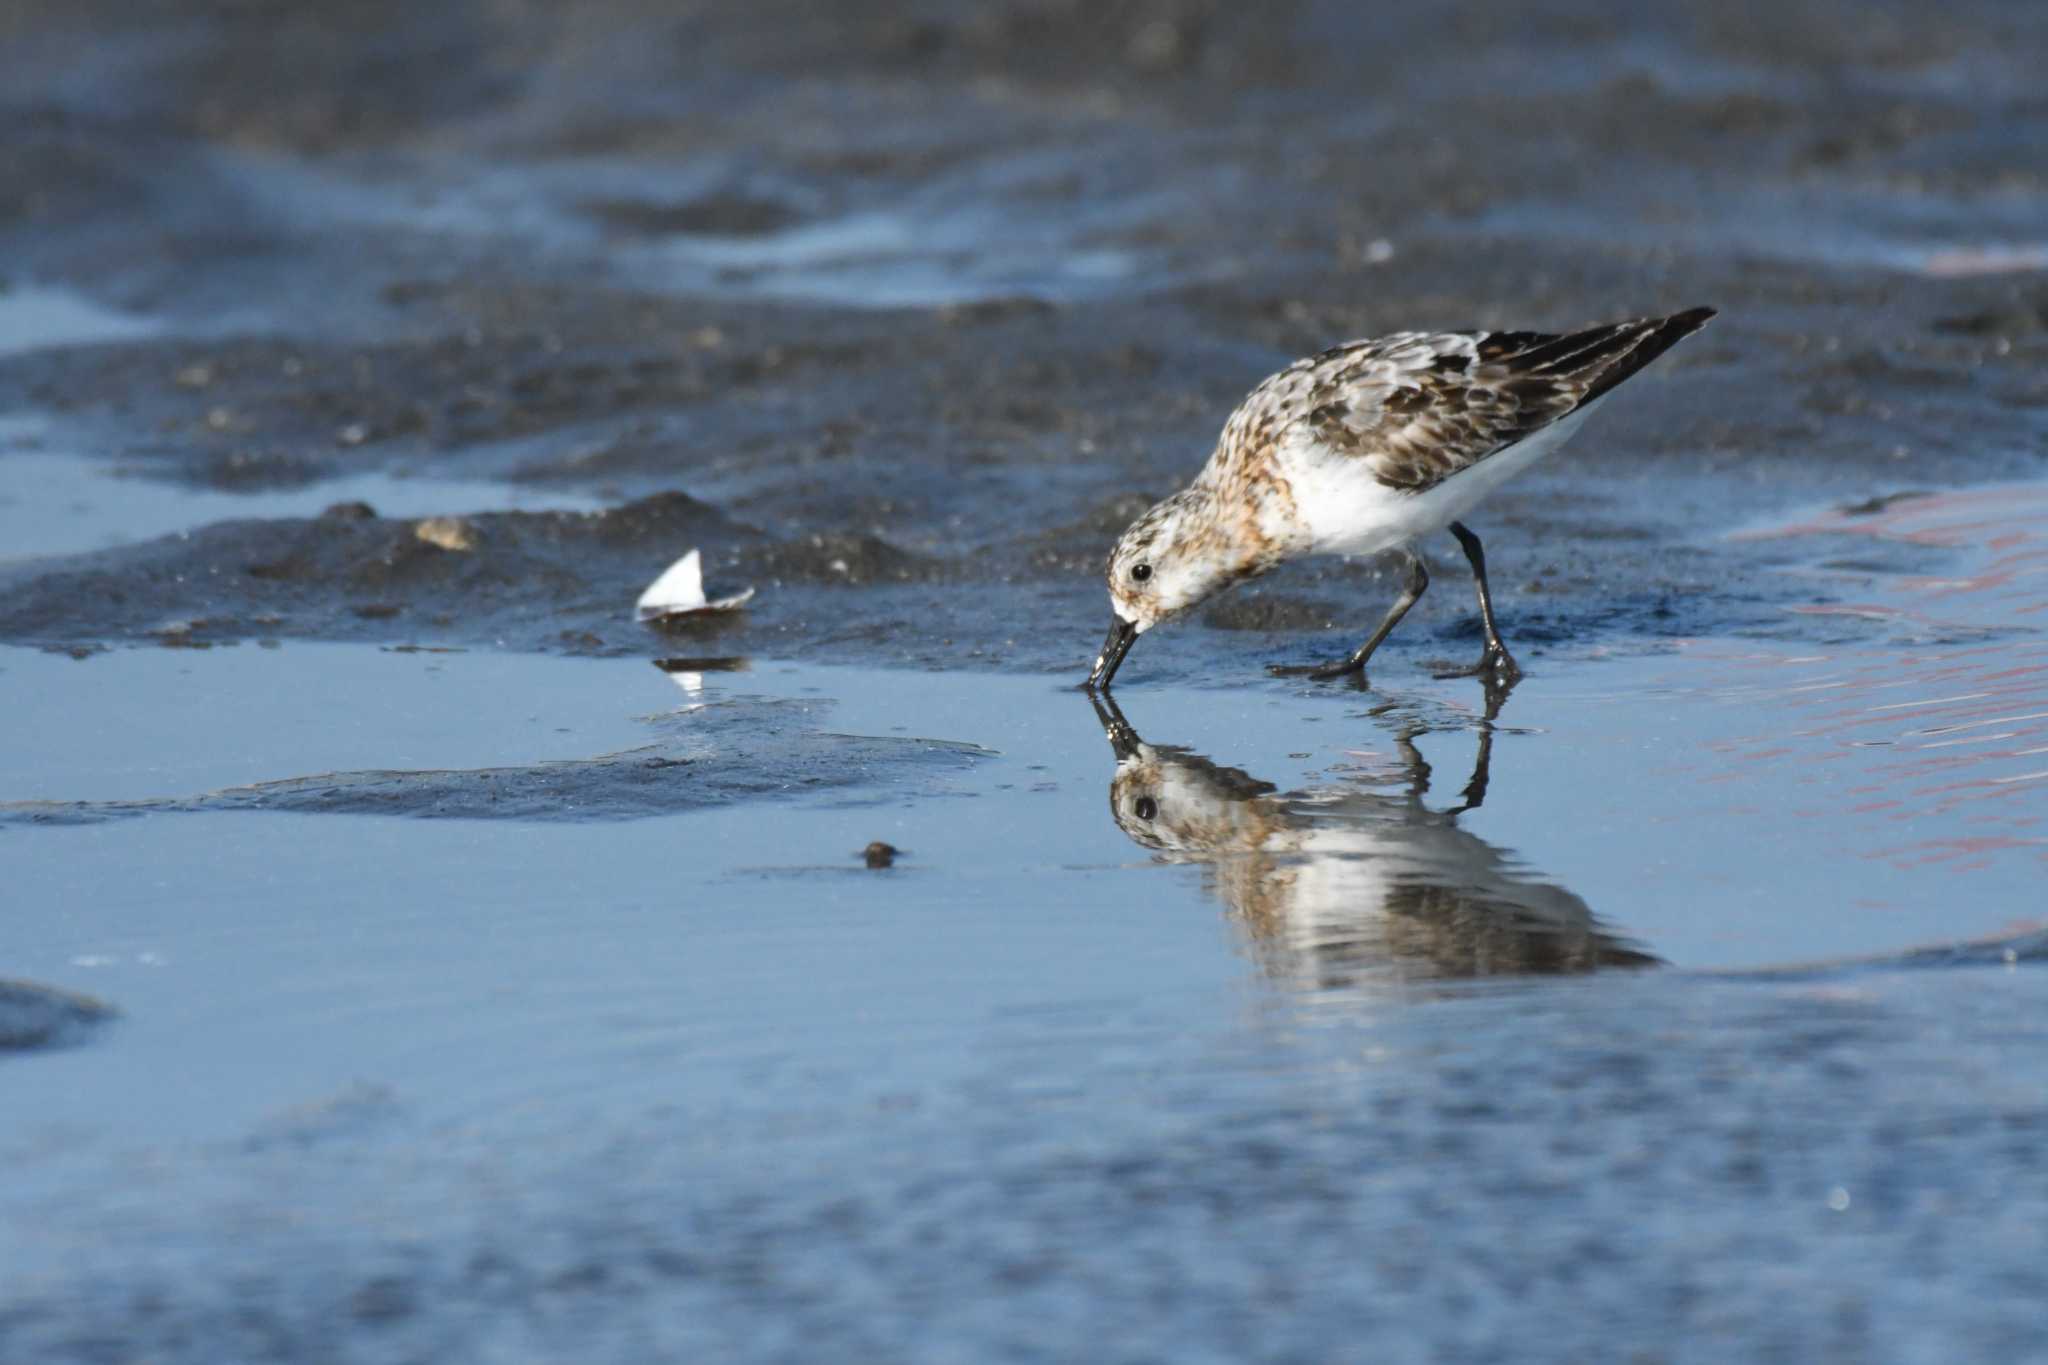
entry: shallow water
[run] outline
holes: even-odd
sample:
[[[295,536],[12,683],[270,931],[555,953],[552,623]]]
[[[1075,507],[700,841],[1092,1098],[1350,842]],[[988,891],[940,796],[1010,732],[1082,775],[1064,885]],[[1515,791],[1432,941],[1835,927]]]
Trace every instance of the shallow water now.
[[[1626,1255],[1630,1200],[1685,1200],[1693,1236],[1726,1237],[1757,1216],[1800,1251],[1786,1273],[1829,1276],[1819,1220],[1838,1219],[1885,1265],[1926,1200],[1975,1207],[1985,1179],[2033,1189],[2042,1167],[1990,1135],[1977,1157],[2005,1174],[1901,1177],[1897,1147],[1798,1127],[1813,1153],[1801,1188],[1763,1150],[1813,1105],[1869,1102],[1856,1049],[1888,1038],[1890,1087],[1926,1083],[1898,1031],[1937,1027],[1934,1090],[1889,1092],[1907,1124],[2042,1102],[2038,1069],[2007,1052],[2040,984],[1970,969],[2040,955],[2041,807],[2002,795],[2037,789],[2048,661],[2022,647],[1897,653],[1716,643],[1650,657],[1553,663],[1488,714],[1480,689],[1390,668],[1382,689],[1128,687],[1121,714],[1096,711],[1067,678],[925,674],[713,660],[692,665],[325,646],[0,655],[0,703],[29,721],[0,778],[12,899],[9,972],[110,998],[126,1015],[87,1046],[8,1062],[7,1186],[0,1269],[19,1288],[0,1330],[45,1346],[34,1305],[77,1301],[107,1315],[206,1264],[236,1287],[178,1299],[202,1338],[251,1306],[291,1334],[331,1313],[390,1322],[421,1350],[451,1329],[445,1308],[510,1286],[575,1314],[657,1281],[704,1300],[661,1346],[733,1349],[743,1314],[781,1307],[816,1328],[853,1321],[917,1283],[1020,1275],[1050,1285],[1111,1270],[1084,1230],[1106,1217],[1181,1275],[1261,1282],[1281,1241],[1306,1248],[1289,1282],[1320,1283],[1344,1225],[1381,1242],[1375,1276],[1442,1275],[1400,1229],[1435,1204],[1426,1181],[1491,1175],[1456,1222],[1461,1245],[1517,1219],[1565,1218],[1576,1254]],[[663,754],[679,814],[560,807],[552,821],[394,818],[343,798],[319,814],[262,811],[266,781],[440,765],[509,769],[617,750]],[[742,805],[683,809],[700,764],[746,764],[768,733],[795,725],[901,744],[902,762],[853,788],[771,790]],[[1775,1116],[1722,1105],[1703,1138],[1692,1092],[1723,1085],[1733,1050],[1765,1049],[1779,1084],[1821,1087]],[[1927,748],[1985,711],[2027,712],[1925,772]],[[1224,1354],[1244,1325],[1227,1312],[1206,1347],[1154,1317],[1151,1347]],[[1601,1175],[1618,1193],[1588,1205],[1580,1181],[1644,1142],[1668,1155]],[[1601,969],[1578,986],[1457,984],[1460,977]],[[1062,1340],[1137,1285],[1063,1304]],[[177,801],[228,783],[260,784],[234,809]],[[1536,1116],[1577,1088],[1607,1117]],[[935,1331],[971,1350],[976,1316],[949,1310]],[[1241,1245],[1197,1231],[1222,1216],[1261,1228]],[[876,839],[903,850],[892,869],[868,870],[858,851]],[[1727,1160],[1757,1161],[1767,1184],[1723,1183]],[[1469,1175],[1445,1177],[1430,1151],[1464,1152]],[[1550,1285],[1532,1300],[1547,1320],[1567,1311]],[[1446,1309],[1461,1301],[1455,1278],[1424,1291]],[[982,1252],[944,1250],[969,1225]]]
[[[943,676],[781,666],[669,676],[644,663],[295,645],[273,650],[135,651],[85,661],[9,650],[0,685],[24,728],[0,778],[13,825],[17,969],[111,994],[150,1021],[69,1066],[131,1073],[32,1109],[133,1140],[174,1127],[228,1133],[325,1074],[337,1086],[360,1070],[464,1112],[505,1079],[467,1053],[466,1037],[516,1059],[522,1087],[633,1090],[638,1045],[616,1033],[622,1017],[674,1042],[703,1026],[706,991],[748,1048],[803,1050],[819,1026],[811,984],[832,955],[859,952],[858,994],[891,1000],[888,1029],[961,1027],[1008,991],[1019,1008],[1193,994],[1190,1004],[1253,987],[1349,992],[1450,976],[1595,964],[1579,936],[1691,969],[1757,968],[1868,957],[2035,928],[2047,852],[2039,801],[2048,663],[1997,668],[2033,685],[1972,682],[1969,649],[1926,676],[1883,659],[1729,647],[1548,670],[1513,694],[1496,722],[1456,687],[1349,696],[1265,684],[1232,690],[1132,689],[1124,759],[1067,679]],[[825,730],[969,742],[991,751],[972,765],[829,801],[545,827],[323,815],[200,812],[53,829],[32,822],[142,809],[128,803],[327,772],[513,767],[649,747],[659,724],[686,735],[692,717],[765,695],[814,707]],[[1125,942],[1091,987],[1071,963],[1018,972],[1035,953],[1104,952],[1104,934]],[[896,869],[870,873],[852,855],[874,838],[906,849]],[[197,1088],[166,1059],[207,1056],[229,1083]],[[448,1052],[453,1074],[406,1063],[422,1049]],[[748,980],[745,1011],[721,981]],[[252,1087],[269,1055],[284,1071]]]
[[[1570,1355],[1598,1348],[1563,1256],[1605,1265],[1602,1331],[1655,1342],[1674,1304],[1773,1247],[1777,1280],[1743,1279],[1729,1310],[1778,1322],[1794,1297],[1825,1291],[1854,1310],[1772,1335],[1796,1354],[1888,1341],[2009,1351],[2039,1325],[1982,1279],[2037,1274],[2048,1102],[2039,1068],[2048,680],[2039,488],[2019,485],[1810,515],[1743,532],[1814,582],[1780,638],[1679,640],[1668,653],[1552,650],[1505,699],[1392,653],[1365,692],[1247,677],[1200,687],[1136,667],[1115,705],[1095,706],[1064,675],[919,673],[734,658],[603,659],[325,644],[0,653],[0,705],[19,721],[0,760],[0,838],[13,890],[7,974],[118,1006],[38,1038],[81,1045],[9,1057],[0,1273],[18,1287],[0,1321],[7,1352],[79,1351],[86,1319],[151,1337],[150,1303],[175,1303],[176,1332],[229,1353],[258,1320],[288,1354],[334,1320],[376,1325],[359,1358],[463,1342],[501,1294],[545,1307],[515,1348],[801,1353],[816,1334],[875,1331],[876,1311],[924,1313],[926,1339],[976,1354],[1011,1330],[972,1302],[1043,1297],[1052,1339],[1079,1344],[1145,1301],[1144,1353],[1228,1359],[1272,1293],[1354,1308],[1357,1247],[1375,1246],[1366,1284],[1424,1306],[1382,1319],[1393,1341],[1498,1340],[1506,1321],[1463,1319],[1478,1295],[1520,1303]],[[652,1319],[616,1308],[657,1287],[697,1311]],[[1345,1328],[1313,1307],[1292,1317],[1304,1349]],[[1932,1264],[1935,1291],[1897,1296],[1894,1285]],[[754,1335],[761,1314],[794,1324],[782,1346]],[[68,1000],[14,988],[40,1021]],[[875,840],[902,850],[886,870],[863,865]]]
[[[154,334],[161,325],[148,318],[108,308],[73,290],[0,280],[0,355],[30,350],[130,340]]]
[[[1661,656],[1552,667],[1515,692],[1494,722],[1456,688],[1403,688],[1355,697],[1262,684],[1236,689],[1128,688],[1128,716],[1146,750],[1118,764],[1095,715],[1063,678],[962,677],[758,664],[750,672],[665,675],[642,660],[583,660],[294,644],[274,649],[128,651],[85,661],[15,649],[2,654],[9,709],[25,723],[0,772],[16,820],[75,816],[325,773],[514,768],[686,743],[694,711],[776,696],[818,708],[825,730],[954,741],[993,752],[944,786],[976,806],[893,814],[883,838],[910,838],[921,878],[1003,875],[1034,902],[1157,845],[1173,860],[1197,863],[1252,853],[1288,864],[1319,862],[1315,841],[1295,849],[1284,832],[1335,826],[1418,840],[1451,839],[1446,866],[1523,858],[1666,960],[1690,967],[1751,967],[1882,952],[1999,932],[2034,910],[2030,888],[2048,859],[2039,800],[2048,732],[2048,649],[1963,650],[1902,664],[1892,654],[1704,644]],[[844,853],[793,813],[692,812],[683,834],[721,851],[699,874],[796,863],[830,867]],[[1111,780],[1176,789],[1148,822],[1109,802]],[[1205,827],[1243,819],[1278,824],[1271,847],[1242,847]],[[1371,863],[1380,853],[1339,847],[1330,861]],[[331,835],[344,846],[362,831],[336,821]],[[1198,887],[1185,876],[1168,880],[1193,904]],[[51,833],[55,863],[79,863]],[[175,840],[182,822],[151,821]]]

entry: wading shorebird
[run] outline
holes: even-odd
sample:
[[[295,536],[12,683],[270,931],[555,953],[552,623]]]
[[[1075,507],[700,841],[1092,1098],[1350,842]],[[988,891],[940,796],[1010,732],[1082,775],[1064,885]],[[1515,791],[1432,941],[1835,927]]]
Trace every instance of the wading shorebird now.
[[[1400,552],[1405,564],[1404,589],[1377,628],[1349,657],[1313,669],[1275,669],[1323,678],[1357,674],[1428,586],[1427,568],[1409,546],[1424,534],[1446,528],[1458,540],[1474,573],[1486,651],[1471,671],[1494,684],[1510,684],[1521,674],[1496,629],[1480,539],[1459,520],[1494,488],[1567,439],[1603,397],[1716,314],[1704,306],[1669,316],[1620,322],[1563,335],[1529,332],[1401,333],[1346,343],[1295,363],[1259,384],[1227,420],[1214,453],[1192,485],[1143,513],[1122,535],[1109,559],[1107,574],[1113,619],[1085,687],[1106,689],[1138,636],[1235,584],[1304,555]]]

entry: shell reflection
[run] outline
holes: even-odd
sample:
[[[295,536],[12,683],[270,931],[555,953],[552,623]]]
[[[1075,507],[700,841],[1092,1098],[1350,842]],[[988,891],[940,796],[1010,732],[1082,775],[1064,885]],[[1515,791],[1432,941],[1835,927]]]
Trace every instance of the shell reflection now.
[[[1253,954],[1272,977],[1305,989],[1329,990],[1388,983],[1529,974],[1559,974],[1656,965],[1659,961],[1608,931],[1578,896],[1533,876],[1513,855],[1458,827],[1458,816],[1482,803],[1489,778],[1491,729],[1480,729],[1474,770],[1458,805],[1439,810],[1425,804],[1431,774],[1408,731],[1395,737],[1409,788],[1402,796],[1339,785],[1282,793],[1272,784],[1184,749],[1142,741],[1112,699],[1094,700],[1118,763],[1109,791],[1113,817],[1126,835],[1167,862],[1206,864],[1206,882],[1242,929]]]

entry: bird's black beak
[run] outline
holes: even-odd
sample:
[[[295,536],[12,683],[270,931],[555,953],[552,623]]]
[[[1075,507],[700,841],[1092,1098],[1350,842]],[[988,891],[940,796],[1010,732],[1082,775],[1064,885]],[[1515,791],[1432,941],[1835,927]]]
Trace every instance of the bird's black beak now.
[[[1092,691],[1099,688],[1107,691],[1116,672],[1138,635],[1137,625],[1113,613],[1112,622],[1101,651],[1088,677],[1083,686]]]

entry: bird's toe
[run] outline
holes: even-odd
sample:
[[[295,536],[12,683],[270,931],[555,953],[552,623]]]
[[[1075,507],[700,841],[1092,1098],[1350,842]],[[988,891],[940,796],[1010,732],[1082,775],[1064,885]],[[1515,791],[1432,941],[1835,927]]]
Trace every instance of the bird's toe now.
[[[1477,677],[1494,683],[1509,684],[1519,680],[1523,675],[1521,668],[1506,650],[1489,648],[1475,664],[1467,667],[1444,667],[1433,670],[1432,676],[1440,680],[1467,677]]]

